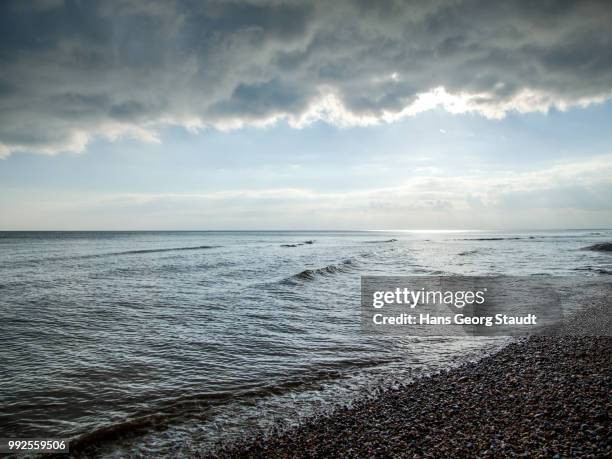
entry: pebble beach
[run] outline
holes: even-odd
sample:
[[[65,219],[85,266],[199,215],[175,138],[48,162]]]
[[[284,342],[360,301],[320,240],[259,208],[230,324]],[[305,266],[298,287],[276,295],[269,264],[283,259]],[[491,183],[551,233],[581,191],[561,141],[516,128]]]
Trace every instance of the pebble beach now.
[[[299,427],[261,435],[239,444],[222,445],[211,457],[243,457],[319,458],[340,457],[404,457],[415,458],[438,457],[534,457],[551,458],[580,457],[597,458],[612,457],[610,420],[612,371],[611,347],[612,340],[602,332],[602,336],[538,336],[515,341],[497,353],[459,367],[435,374],[397,388],[383,390],[378,397],[350,406],[340,407],[329,414],[311,419]],[[604,307],[594,311],[604,325],[609,322],[608,310]]]

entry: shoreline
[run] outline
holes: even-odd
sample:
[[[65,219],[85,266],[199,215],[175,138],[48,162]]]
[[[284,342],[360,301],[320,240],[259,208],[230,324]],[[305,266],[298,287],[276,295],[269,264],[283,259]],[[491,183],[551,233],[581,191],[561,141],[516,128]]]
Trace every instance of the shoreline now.
[[[399,388],[384,388],[380,396],[357,403],[308,420],[298,427],[264,433],[243,441],[231,444],[223,444],[201,457],[415,457],[612,457],[611,435],[612,339],[608,336],[534,336],[509,343],[497,352],[472,362],[418,379]],[[605,322],[610,320],[604,305],[587,310]]]

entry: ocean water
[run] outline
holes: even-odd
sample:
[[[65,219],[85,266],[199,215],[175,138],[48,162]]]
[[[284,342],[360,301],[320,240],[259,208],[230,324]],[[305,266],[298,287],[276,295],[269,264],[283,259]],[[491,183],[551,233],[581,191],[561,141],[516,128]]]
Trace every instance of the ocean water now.
[[[423,338],[370,336],[361,330],[359,316],[359,288],[361,275],[533,275],[606,276],[612,272],[612,255],[581,248],[612,239],[609,229],[547,232],[8,232],[0,233],[0,437],[66,437],[92,445],[101,456],[142,455],[186,455],[272,425],[292,425],[304,417],[374,392],[379,386],[393,384],[472,359],[503,345],[508,338]]]

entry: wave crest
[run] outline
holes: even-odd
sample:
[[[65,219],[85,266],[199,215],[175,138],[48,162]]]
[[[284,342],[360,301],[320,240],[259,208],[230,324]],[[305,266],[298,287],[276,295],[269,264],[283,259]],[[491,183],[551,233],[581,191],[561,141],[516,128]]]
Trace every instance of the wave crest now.
[[[606,242],[602,243],[599,243],[584,247],[584,250],[588,250],[602,252],[612,252],[612,242]]]
[[[290,282],[298,280],[299,281],[311,281],[320,276],[328,276],[347,272],[353,269],[357,266],[357,262],[352,259],[347,259],[338,264],[331,264],[321,268],[304,270],[285,280]]]

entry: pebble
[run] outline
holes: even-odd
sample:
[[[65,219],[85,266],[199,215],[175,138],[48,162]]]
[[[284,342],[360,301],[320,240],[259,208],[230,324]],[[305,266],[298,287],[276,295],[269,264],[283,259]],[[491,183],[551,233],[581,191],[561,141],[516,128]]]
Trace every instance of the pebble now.
[[[497,353],[482,360],[417,380],[394,390],[381,390],[379,395],[328,414],[306,420],[299,426],[260,436],[235,444],[223,444],[201,456],[231,458],[256,457],[285,458],[386,457],[553,457],[612,457],[610,440],[612,432],[608,414],[612,408],[612,339],[605,337],[550,336],[530,338],[512,343]]]

